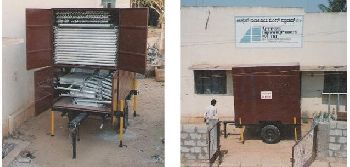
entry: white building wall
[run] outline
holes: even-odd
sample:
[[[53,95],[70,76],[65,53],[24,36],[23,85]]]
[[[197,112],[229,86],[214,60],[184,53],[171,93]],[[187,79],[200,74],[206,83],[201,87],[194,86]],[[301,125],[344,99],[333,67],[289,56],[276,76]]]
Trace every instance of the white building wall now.
[[[321,111],[328,111],[328,95],[322,95],[323,90],[324,86],[324,73],[322,72],[302,72],[301,93],[301,106],[302,112],[306,112],[307,113],[309,117],[313,115],[311,114],[317,113]],[[340,95],[339,106],[339,111],[346,111],[346,95]],[[330,104],[330,111],[336,111],[337,101],[337,96],[335,95],[331,95]]]
[[[130,4],[130,0],[116,0],[116,8],[129,8],[131,3]]]
[[[34,102],[34,74],[33,70],[27,71],[26,69],[25,38],[25,9],[30,8],[97,8],[101,7],[101,0],[38,0],[22,1],[4,0],[2,3],[2,13],[3,27],[2,25],[3,46],[2,59],[3,63],[2,70],[2,80],[3,84],[2,88],[3,92],[2,121],[3,123],[3,134],[7,133],[9,126],[8,117],[11,115],[22,112],[29,109],[29,108],[33,110]],[[117,7],[127,7],[131,0],[118,0],[116,4]]]
[[[182,116],[189,117],[194,117],[203,116],[206,109],[210,104],[211,99],[217,99],[217,107],[219,112],[219,116],[233,116],[234,107],[233,105],[234,101],[233,90],[232,76],[231,71],[226,71],[227,81],[227,94],[216,95],[210,94],[195,94],[194,78],[194,74],[192,70],[185,76],[181,75],[181,93],[182,91],[181,100],[181,106]]]
[[[189,68],[193,65],[202,64],[224,65],[251,64],[280,63],[299,62],[301,66],[312,66],[317,67],[322,65],[327,66],[342,66],[346,65],[346,13],[304,13],[303,9],[297,8],[246,8],[224,7],[181,7],[181,84],[182,116],[187,117],[202,116],[205,108],[209,105],[212,98],[219,100],[217,106],[220,115],[226,117],[232,117],[234,112],[233,105],[233,94],[221,95],[199,95],[194,93],[194,80],[193,71]],[[235,43],[235,31],[234,16],[285,16],[288,15],[304,15],[304,35],[302,48],[236,48]],[[308,97],[302,99],[302,110],[315,111],[319,109],[314,109],[312,104],[318,103],[320,108],[324,109],[324,104],[320,103],[320,96],[312,98]],[[304,89],[313,89],[313,83],[305,85]],[[323,78],[317,78],[322,84],[316,86],[323,86]],[[232,87],[232,81],[227,84]]]

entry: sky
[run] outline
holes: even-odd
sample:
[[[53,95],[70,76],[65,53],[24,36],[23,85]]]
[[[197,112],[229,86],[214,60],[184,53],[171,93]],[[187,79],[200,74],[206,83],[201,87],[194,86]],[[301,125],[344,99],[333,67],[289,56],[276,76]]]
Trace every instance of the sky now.
[[[327,6],[328,6],[328,0],[181,0],[181,5],[184,6],[223,6],[244,7],[258,7],[256,6],[263,7],[301,7],[305,9],[305,12],[312,13],[317,12],[321,12],[319,8],[318,7],[319,4],[323,4]]]

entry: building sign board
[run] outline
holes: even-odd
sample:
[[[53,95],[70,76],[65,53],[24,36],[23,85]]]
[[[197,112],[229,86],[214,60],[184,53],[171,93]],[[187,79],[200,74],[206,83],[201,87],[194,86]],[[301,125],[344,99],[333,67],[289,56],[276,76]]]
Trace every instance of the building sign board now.
[[[236,43],[236,47],[302,47],[303,21],[304,20],[303,16],[236,16],[235,19]]]
[[[272,91],[261,91],[261,99],[272,99]]]

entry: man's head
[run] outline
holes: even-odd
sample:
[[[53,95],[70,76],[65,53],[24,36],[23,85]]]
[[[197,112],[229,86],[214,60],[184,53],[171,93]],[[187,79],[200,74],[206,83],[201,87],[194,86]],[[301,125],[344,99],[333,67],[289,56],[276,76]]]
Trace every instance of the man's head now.
[[[211,105],[214,106],[216,105],[216,100],[214,99],[211,100]]]

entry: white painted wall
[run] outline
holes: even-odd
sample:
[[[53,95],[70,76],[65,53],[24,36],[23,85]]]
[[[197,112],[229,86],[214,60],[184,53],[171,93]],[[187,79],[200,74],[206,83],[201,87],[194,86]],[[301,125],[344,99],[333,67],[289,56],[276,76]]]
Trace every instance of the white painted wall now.
[[[101,4],[101,0],[36,0],[22,1],[4,0],[2,3],[3,6],[2,11],[3,28],[2,26],[3,46],[2,58],[3,64],[2,65],[3,74],[2,78],[3,86],[3,100],[2,115],[3,127],[8,125],[8,116],[13,113],[22,111],[33,105],[34,99],[34,75],[33,70],[27,71],[26,69],[25,38],[25,8],[98,8]],[[130,4],[130,0],[117,0],[117,7],[129,7],[125,4]]]
[[[130,6],[130,0],[116,0],[116,4],[117,8],[129,8]]]
[[[312,114],[322,111],[328,111],[328,95],[322,95],[323,90],[324,86],[324,73],[322,72],[302,72],[301,93],[301,106],[302,112],[306,112],[309,116],[312,116]],[[346,100],[346,95],[340,95],[339,105],[340,103],[339,110],[342,111],[347,111],[345,110]],[[332,111],[336,111],[337,99],[336,95],[332,95],[331,97],[330,104],[330,110]]]
[[[227,87],[227,94],[214,95],[212,94],[195,94],[194,78],[194,74],[192,70],[185,77],[182,73],[181,80],[181,93],[182,91],[181,100],[182,116],[194,117],[199,116],[203,116],[206,109],[210,104],[211,99],[217,99],[217,107],[219,116],[233,116],[234,106],[233,107],[234,100],[233,91],[232,76],[231,71],[226,71]]]
[[[199,95],[194,93],[194,81],[193,70],[189,69],[192,65],[201,64],[228,65],[226,64],[253,64],[276,63],[299,62],[301,66],[318,66],[323,65],[327,66],[346,65],[346,13],[304,13],[303,9],[299,8],[253,8],[245,7],[241,8],[231,7],[181,7],[181,84],[182,116],[187,117],[202,116],[205,108],[209,105],[211,99],[214,98],[218,100],[218,111],[221,116],[225,116],[232,117],[234,112],[233,105],[233,96],[229,94],[225,95]],[[304,15],[304,36],[302,48],[236,48],[234,43],[235,39],[235,31],[234,16],[283,16],[285,15]],[[302,98],[302,108],[309,110],[315,110],[311,104],[315,103],[319,104],[320,97],[316,98]],[[304,87],[311,90],[313,84],[307,84],[310,88]],[[207,28],[205,29],[207,19],[209,20]],[[232,82],[227,84],[232,87]],[[210,11],[209,19],[208,17]]]

